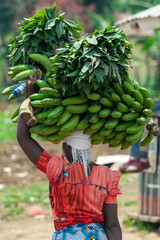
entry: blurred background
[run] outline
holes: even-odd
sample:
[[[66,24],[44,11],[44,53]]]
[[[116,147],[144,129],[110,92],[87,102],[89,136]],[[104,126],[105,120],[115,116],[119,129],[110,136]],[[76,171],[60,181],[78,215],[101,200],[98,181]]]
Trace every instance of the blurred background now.
[[[16,139],[16,124],[12,123],[10,118],[11,114],[17,105],[19,100],[15,100],[10,104],[6,96],[0,94],[0,124],[1,128],[0,133],[0,198],[0,215],[1,235],[0,239],[4,240],[23,240],[28,239],[32,240],[47,239],[51,239],[53,232],[52,216],[51,215],[48,196],[48,184],[45,176],[37,171],[29,162],[17,144]],[[81,26],[85,29],[83,35],[93,33],[94,29],[103,30],[106,26],[115,24],[130,16],[150,8],[159,4],[159,0],[82,0],[56,0],[57,8],[65,13],[66,18],[79,21]],[[129,69],[132,79],[138,81],[140,85],[147,88],[155,100],[159,97],[160,85],[160,29],[149,29],[149,30],[138,33],[133,36],[128,35],[127,38],[133,45],[133,49],[132,68]],[[54,0],[0,0],[0,92],[8,86],[12,85],[12,79],[7,75],[8,71],[9,61],[7,57],[8,53],[8,45],[11,44],[14,37],[20,33],[18,31],[20,19],[31,17],[36,11],[53,4]],[[138,196],[138,174],[123,175],[120,183],[120,187],[123,193],[118,202],[119,206],[119,214],[124,238],[124,240],[141,239],[148,240],[153,238],[156,240],[160,239],[160,233],[159,224],[145,223],[141,221],[136,221],[128,217],[128,212],[132,211],[137,212]],[[121,154],[120,149],[116,148],[114,151],[105,146],[95,146],[93,150],[93,155],[94,161],[99,154],[108,156],[117,154]],[[41,144],[51,155],[53,152],[60,155],[61,149],[60,145],[53,146],[53,144],[41,142]],[[36,205],[38,214],[34,214],[34,210],[29,208]],[[129,155],[129,150],[125,150],[122,154]]]

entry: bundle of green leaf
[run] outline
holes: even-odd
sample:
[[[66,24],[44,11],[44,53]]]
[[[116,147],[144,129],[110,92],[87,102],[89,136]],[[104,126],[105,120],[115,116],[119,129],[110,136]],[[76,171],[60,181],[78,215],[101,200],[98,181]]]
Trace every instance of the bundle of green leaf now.
[[[25,18],[20,22],[19,35],[15,37],[13,44],[11,44],[9,48],[10,56],[9,54],[10,62],[14,64],[9,69],[8,75],[13,77],[13,81],[19,81],[24,80],[34,73],[32,68],[37,67],[41,69],[44,74],[49,74],[52,69],[52,64],[49,58],[54,55],[56,50],[60,47],[64,47],[66,43],[73,41],[75,39],[79,39],[80,37],[79,30],[80,32],[83,28],[78,25],[78,22],[69,20],[65,18],[61,12],[56,13],[56,3],[54,3],[51,8],[43,8],[43,11],[37,11],[35,15],[29,18],[30,19]],[[25,90],[21,85],[17,84],[15,86],[11,86],[3,91],[3,94],[8,95],[12,93],[8,99],[11,100],[21,96],[21,89],[23,93]],[[17,85],[19,89],[17,89]]]
[[[59,53],[54,57],[52,58],[54,66],[53,68],[54,72],[53,78],[55,78],[56,83],[59,90],[63,95],[70,96],[78,94],[85,95],[95,91],[107,89],[106,87],[108,86],[110,82],[115,81],[121,83],[128,78],[128,67],[130,58],[132,46],[125,38],[127,37],[124,32],[118,28],[109,26],[103,31],[95,30],[94,34],[81,39],[75,42],[67,47],[61,49]]]
[[[11,62],[15,65],[23,63],[32,64],[33,62],[29,57],[30,52],[36,52],[44,54],[49,57],[54,55],[56,50],[60,47],[64,47],[65,44],[70,42],[76,38],[81,38],[79,33],[83,28],[78,25],[78,22],[66,19],[60,11],[56,14],[56,2],[49,8],[43,7],[43,11],[37,11],[35,15],[29,18],[24,18],[20,23],[20,29],[19,27],[20,34],[14,39],[14,43],[9,48],[10,53],[9,57]]]

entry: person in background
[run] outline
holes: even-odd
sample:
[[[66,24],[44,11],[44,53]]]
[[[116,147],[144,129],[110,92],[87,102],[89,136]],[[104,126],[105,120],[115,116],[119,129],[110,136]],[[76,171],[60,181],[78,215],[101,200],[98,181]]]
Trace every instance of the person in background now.
[[[118,183],[120,179],[121,173],[118,171],[113,171],[105,166],[95,164],[92,160],[91,153],[91,136],[83,133],[83,131],[79,130],[72,133],[62,142],[63,153],[59,158],[56,154],[51,155],[44,150],[31,136],[27,124],[19,117],[17,128],[17,140],[22,149],[32,163],[49,178],[49,197],[53,215],[56,232],[52,235],[52,240],[69,240],[73,239],[86,240],[122,240],[122,235],[117,212],[117,195],[121,193],[118,187]],[[33,76],[30,76],[29,80],[27,80],[26,97],[27,98],[37,90],[35,86],[38,78],[37,70]]]
[[[121,171],[123,173],[134,173],[143,171],[145,169],[149,168],[150,166],[148,159],[148,148],[146,147],[140,147],[140,139],[139,141],[131,146],[130,151],[130,156],[128,161],[120,166],[119,171]],[[153,111],[154,112],[156,112],[160,110],[160,101],[156,101],[155,104]]]

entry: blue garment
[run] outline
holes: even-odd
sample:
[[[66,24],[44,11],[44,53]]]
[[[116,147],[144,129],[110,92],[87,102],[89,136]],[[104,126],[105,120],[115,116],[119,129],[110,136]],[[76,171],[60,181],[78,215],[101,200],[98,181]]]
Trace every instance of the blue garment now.
[[[52,240],[108,240],[104,230],[104,224],[102,223],[91,223],[87,224],[78,224],[69,226],[54,233],[52,237]]]
[[[131,146],[130,152],[130,156],[142,158],[147,158],[147,152],[141,151],[140,148],[139,143],[140,145],[140,139],[138,142]],[[154,107],[153,112],[155,112],[159,110],[160,110],[160,102],[156,102]]]

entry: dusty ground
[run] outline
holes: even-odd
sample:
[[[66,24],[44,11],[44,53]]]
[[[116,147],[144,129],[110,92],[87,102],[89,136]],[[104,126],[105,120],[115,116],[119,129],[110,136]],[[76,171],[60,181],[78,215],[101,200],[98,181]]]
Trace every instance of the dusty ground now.
[[[4,184],[4,186],[13,186],[14,184],[23,185],[45,181],[46,181],[45,175],[40,172],[29,162],[16,142],[16,141],[9,143],[1,143],[0,152],[0,184]],[[53,223],[51,219],[51,212],[50,217],[46,218],[36,218],[28,217],[25,214],[23,219],[19,219],[14,221],[0,220],[0,240],[42,240],[40,239],[47,240],[51,239],[54,229]],[[124,206],[124,204],[119,204],[119,217],[122,229],[123,235],[123,240],[142,240],[140,239],[149,240],[153,239],[156,240],[160,239],[160,230],[155,232],[147,233],[140,231],[138,231],[136,227],[125,227],[124,222],[130,212],[138,212],[138,206]],[[119,202],[122,203],[129,201],[134,201],[138,200],[138,179],[138,175],[133,175],[136,177],[131,177],[125,184],[120,182],[120,187],[123,194],[119,198]],[[115,155],[121,153],[119,149],[109,149],[108,147],[100,145],[93,148],[93,154],[94,161],[98,155]],[[43,141],[42,145],[46,151],[47,151],[51,154],[54,153],[58,154],[62,151],[60,145],[54,145],[50,143],[44,143]],[[9,167],[11,169],[8,171],[3,170]],[[128,150],[123,152],[123,154],[128,154]],[[117,165],[114,165],[114,168],[117,168]],[[22,175],[24,177],[17,177]]]

